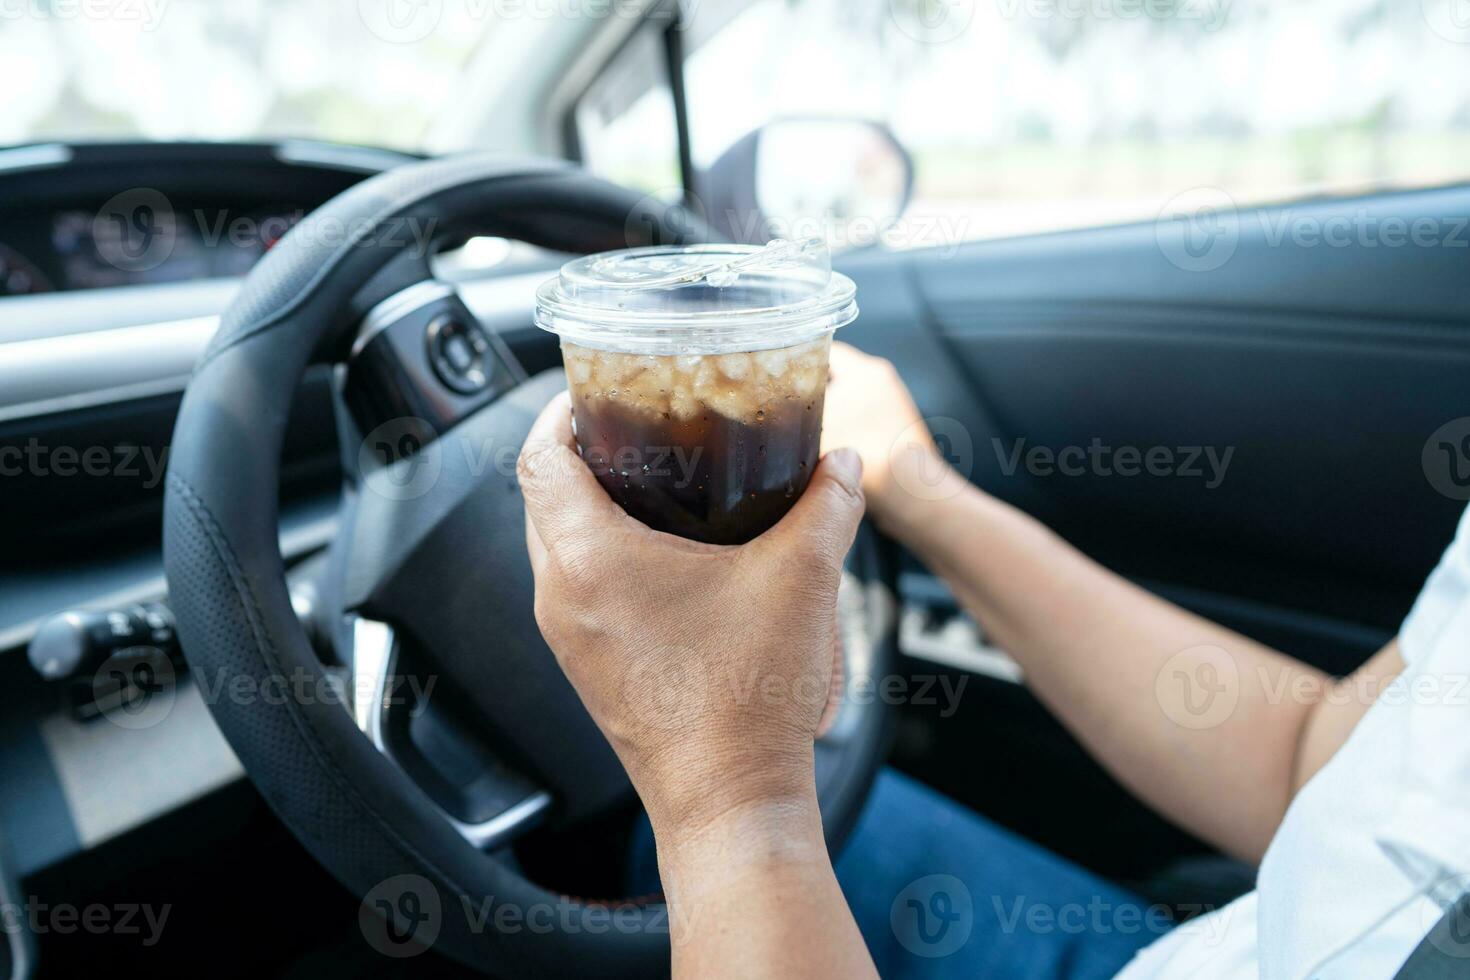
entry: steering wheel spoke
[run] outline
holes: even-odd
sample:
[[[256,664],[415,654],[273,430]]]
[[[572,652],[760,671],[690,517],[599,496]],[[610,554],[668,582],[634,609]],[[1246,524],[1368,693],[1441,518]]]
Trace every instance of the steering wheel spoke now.
[[[338,392],[362,440],[362,447],[385,466],[409,455],[527,379],[523,369],[500,336],[480,323],[450,283],[426,278],[397,291],[375,304],[365,315],[339,376]],[[354,468],[362,469],[372,461],[364,458]]]
[[[399,639],[391,625],[356,615],[351,618],[352,651],[348,659],[353,720],[361,732],[385,758],[410,778],[456,832],[478,850],[492,850],[509,843],[542,821],[553,803],[549,794],[499,760],[481,740],[474,737],[450,711],[432,700],[432,684],[424,683],[401,663]]]

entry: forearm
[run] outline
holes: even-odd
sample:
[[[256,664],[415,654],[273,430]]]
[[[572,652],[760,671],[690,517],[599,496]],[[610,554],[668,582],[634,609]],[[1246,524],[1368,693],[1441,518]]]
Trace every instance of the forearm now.
[[[1030,517],[968,486],[953,497],[885,515],[885,525],[947,581],[997,645],[1017,658],[1033,691],[1117,778],[1152,806],[1223,849],[1251,860],[1260,859],[1298,785],[1294,772],[1299,743],[1327,677],[1320,672],[1157,598],[1093,563]]]
[[[843,977],[877,976],[837,882],[825,846],[814,790],[786,802],[767,802],[742,808],[698,829],[655,826],[661,873],[669,906],[675,977]]]

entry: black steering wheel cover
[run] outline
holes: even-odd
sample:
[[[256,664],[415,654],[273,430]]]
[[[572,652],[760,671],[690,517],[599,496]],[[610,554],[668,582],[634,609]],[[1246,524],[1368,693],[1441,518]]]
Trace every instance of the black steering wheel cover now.
[[[399,875],[420,875],[441,906],[434,947],[475,968],[500,975],[660,976],[670,968],[666,913],[662,906],[618,908],[611,927],[606,908],[548,892],[473,848],[451,829],[422,793],[363,737],[338,698],[251,696],[286,681],[290,692],[321,692],[331,685],[292,609],[278,542],[279,469],[291,399],[308,364],[342,357],[374,282],[383,296],[428,274],[426,257],[403,246],[409,221],[442,237],[473,232],[504,233],[543,246],[580,250],[663,242],[690,228],[670,222],[664,206],[562,164],[478,155],[418,163],[368,180],[304,218],[251,272],[196,369],[180,408],[170,454],[164,513],[164,557],[178,630],[191,671],[221,695],[210,703],[213,716],[268,804],[322,864],[358,896]],[[511,941],[482,916],[503,905],[553,911],[557,927]],[[535,418],[546,394],[532,384],[507,394],[494,408]],[[844,791],[849,823],[877,765],[877,752],[859,762],[864,772]]]
[[[480,969],[519,976],[577,968],[634,976],[667,971],[668,939],[656,929],[561,928],[537,942],[488,943],[495,930],[464,913],[459,896],[528,908],[548,906],[574,919],[589,907],[545,891],[482,855],[453,832],[404,775],[387,765],[335,699],[232,697],[231,690],[260,691],[287,680],[292,690],[319,691],[328,683],[290,604],[278,542],[279,463],[292,396],[314,354],[341,346],[355,292],[404,250],[371,241],[413,218],[449,235],[469,215],[490,231],[502,228],[497,216],[516,215],[518,235],[538,245],[586,247],[589,217],[596,221],[609,248],[626,245],[624,228],[660,228],[635,219],[641,197],[562,165],[477,156],[415,164],[366,181],[309,215],[271,251],[246,280],[194,374],[180,409],[171,450],[165,503],[164,556],[179,633],[192,672],[212,683],[227,680],[210,710],[271,807],[325,866],[358,896],[397,874],[421,874],[438,893],[444,912],[435,946]],[[533,416],[542,406],[528,402],[521,408]]]

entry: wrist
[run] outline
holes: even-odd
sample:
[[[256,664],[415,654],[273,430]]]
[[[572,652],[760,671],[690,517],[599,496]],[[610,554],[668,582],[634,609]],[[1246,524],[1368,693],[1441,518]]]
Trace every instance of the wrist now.
[[[829,862],[814,786],[812,791],[793,798],[765,798],[737,805],[698,822],[654,819],[654,830],[661,874],[667,891],[678,891],[687,897],[695,889],[719,887],[733,878],[761,872],[774,866],[792,867]]]
[[[686,782],[683,791],[666,787],[655,793],[642,795],[656,836],[661,844],[680,845],[723,840],[742,834],[755,835],[763,829],[775,831],[801,825],[801,821],[817,810],[814,761],[809,747],[803,758],[786,760],[767,758],[759,768],[742,772],[740,765],[730,764]]]
[[[871,502],[870,511],[881,530],[910,547],[943,519],[949,505],[973,491],[973,486],[941,456],[935,447],[911,445],[894,452],[882,487]]]

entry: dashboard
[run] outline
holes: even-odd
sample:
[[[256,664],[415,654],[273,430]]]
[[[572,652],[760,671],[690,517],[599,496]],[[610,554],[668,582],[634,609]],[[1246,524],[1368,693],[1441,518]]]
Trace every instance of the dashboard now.
[[[144,726],[118,726],[95,716],[97,679],[117,676],[101,666],[67,673],[45,656],[37,669],[27,655],[38,634],[77,611],[92,637],[162,644],[168,621],[161,543],[163,489],[175,419],[190,374],[241,286],[241,278],[298,220],[369,176],[416,159],[407,155],[340,146],[283,143],[259,145],[176,144],[48,145],[0,149],[0,481],[6,512],[0,523],[0,682],[8,694],[0,719],[0,769],[16,792],[0,793],[0,901],[20,882],[33,894],[96,897],[112,884],[173,866],[204,837],[233,854],[277,825],[239,817],[265,810],[241,782],[242,768],[212,720],[200,686],[171,659],[146,663],[179,678],[164,718]],[[336,530],[342,483],[333,370],[323,364],[306,370],[287,424],[277,510],[282,558],[307,619],[314,607],[311,578]],[[471,313],[503,339],[529,371],[545,370],[560,362],[554,338],[533,326],[534,291],[565,257],[501,238],[435,239],[433,272],[456,285]],[[8,975],[5,940],[0,940],[0,976]],[[123,690],[104,684],[106,698],[122,698]],[[30,933],[9,930],[15,944]]]
[[[372,149],[300,142],[272,144],[49,144],[0,150],[0,264],[0,300],[14,296],[243,276],[303,215],[370,174],[416,159],[410,155]]]
[[[149,203],[135,203],[94,212],[80,207],[42,212],[14,222],[5,230],[9,240],[0,242],[0,296],[6,296],[169,282],[242,275],[305,214],[305,207],[284,204],[239,216],[220,206],[155,207]]]

